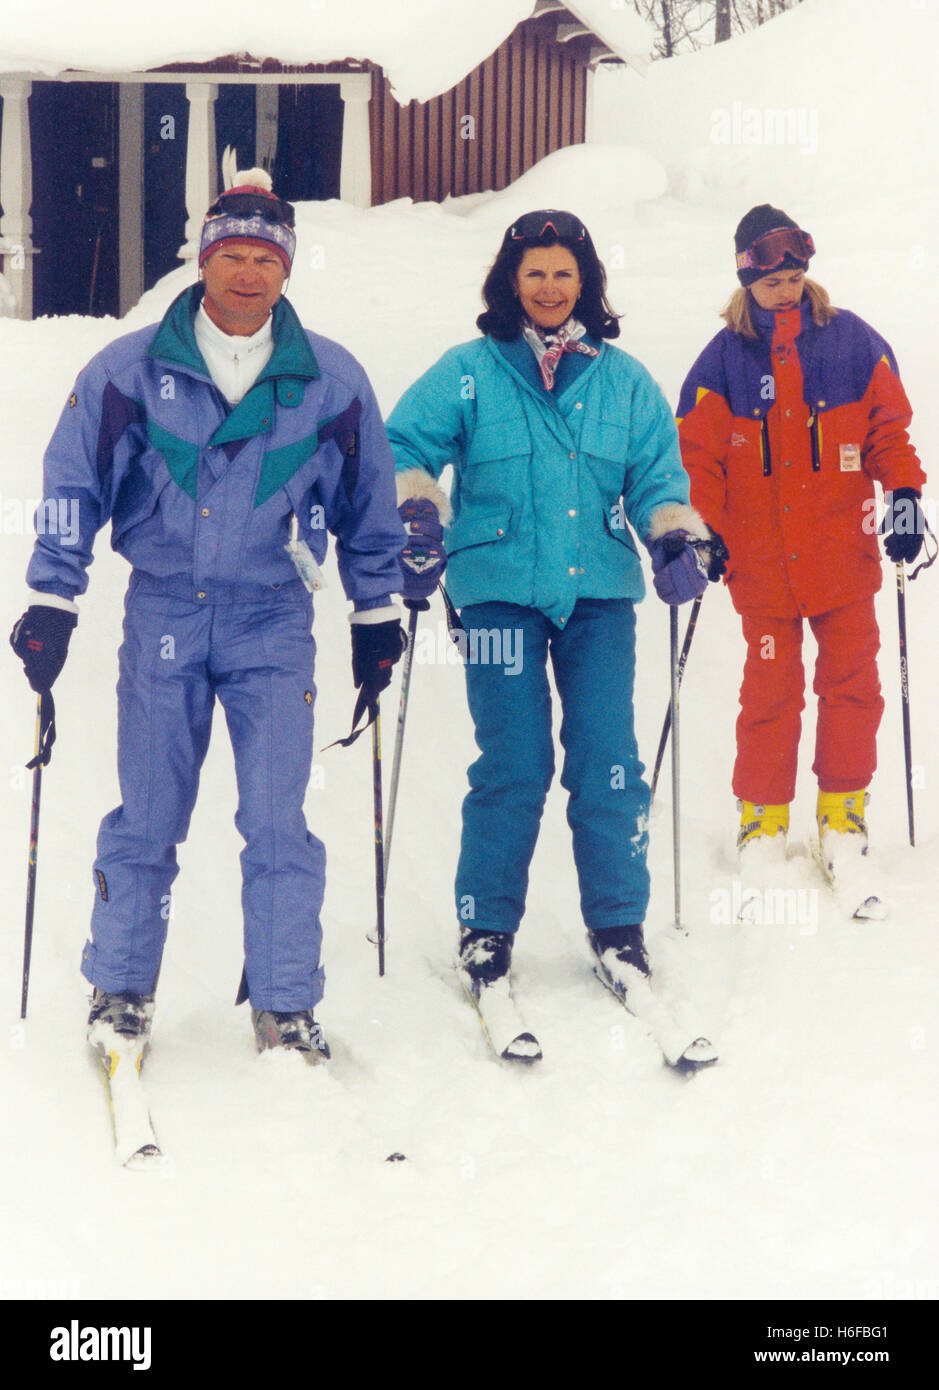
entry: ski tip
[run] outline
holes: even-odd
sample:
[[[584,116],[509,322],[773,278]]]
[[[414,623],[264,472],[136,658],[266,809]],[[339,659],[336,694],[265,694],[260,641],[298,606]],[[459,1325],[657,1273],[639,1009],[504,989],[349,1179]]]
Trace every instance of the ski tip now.
[[[698,1071],[713,1065],[719,1060],[719,1055],[713,1044],[707,1039],[702,1037],[695,1040],[681,1055],[673,1065],[673,1069],[681,1075],[691,1075]]]
[[[877,896],[868,896],[857,908],[853,914],[854,920],[869,920],[882,921],[887,919],[888,915],[886,906]]]
[[[131,1171],[152,1171],[163,1167],[167,1164],[167,1160],[161,1149],[155,1143],[147,1143],[139,1148],[124,1161],[123,1167]]]
[[[507,1045],[500,1055],[504,1060],[529,1064],[542,1060],[543,1056],[540,1045],[533,1034],[526,1032],[520,1034]]]

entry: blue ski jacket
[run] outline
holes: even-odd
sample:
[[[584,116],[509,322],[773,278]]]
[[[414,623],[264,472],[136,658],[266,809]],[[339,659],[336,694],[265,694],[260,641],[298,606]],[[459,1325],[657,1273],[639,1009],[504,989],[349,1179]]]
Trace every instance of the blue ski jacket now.
[[[112,546],[137,569],[159,578],[187,577],[197,597],[211,599],[213,586],[254,585],[277,587],[298,578],[285,546],[295,514],[299,534],[322,564],[330,531],[336,537],[339,571],[346,595],[360,608],[378,607],[400,588],[399,554],[407,537],[396,510],[393,458],[372,388],[360,363],[336,342],[303,329],[292,306],[283,298],[273,307],[273,354],[251,390],[232,408],[214,384],[194,338],[193,322],[204,288],[198,284],[180,293],[160,323],[121,337],[97,354],[81,372],[44,456],[44,512],[55,517],[63,503],[78,520],[68,533],[40,526],[26,578],[31,589],[69,599],[85,591],[95,535],[110,520]]]
[[[667,504],[689,504],[689,483],[681,461],[675,422],[665,397],[647,370],[626,352],[598,339],[599,356],[582,357],[549,394],[526,368],[535,359],[524,340],[503,344],[487,336],[452,348],[405,392],[386,423],[398,471],[419,468],[438,479],[446,465],[453,465],[453,518],[444,535],[449,558],[448,590],[456,606],[499,600],[539,609],[559,628],[567,622],[578,598],[641,600],[645,591],[640,561],[627,521],[645,542],[654,511]]]

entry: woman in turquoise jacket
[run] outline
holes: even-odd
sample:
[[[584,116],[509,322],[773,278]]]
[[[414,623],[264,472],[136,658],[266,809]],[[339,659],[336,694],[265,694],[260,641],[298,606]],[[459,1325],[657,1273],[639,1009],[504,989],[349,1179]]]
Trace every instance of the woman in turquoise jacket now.
[[[633,529],[651,550],[656,588],[668,603],[694,598],[706,586],[711,534],[690,505],[674,419],[662,392],[640,363],[609,342],[620,330],[605,294],[605,274],[585,226],[571,214],[549,210],[526,215],[509,228],[482,291],[487,310],[476,320],[483,336],[450,350],[402,396],[386,425],[396,460],[401,514],[411,536],[404,553],[405,598],[426,595],[449,557],[448,590],[466,629],[466,687],[480,755],[470,768],[456,887],[461,964],[477,989],[507,975],[513,938],[524,911],[529,866],[555,765],[547,662],[550,655],[562,708],[563,770],[582,908],[591,946],[608,972],[628,966],[649,972],[641,934],[650,892],[646,865],[648,794],[634,736],[635,605],[645,592]],[[454,469],[450,497],[437,482],[448,464]]]

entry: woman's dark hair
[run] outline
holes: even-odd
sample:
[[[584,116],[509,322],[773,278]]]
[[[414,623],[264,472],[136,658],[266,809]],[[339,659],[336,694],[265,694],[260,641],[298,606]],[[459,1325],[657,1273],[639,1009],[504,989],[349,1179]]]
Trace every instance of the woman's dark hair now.
[[[525,314],[515,291],[515,276],[527,249],[562,245],[575,257],[583,281],[580,295],[573,312],[592,337],[613,339],[619,336],[618,317],[606,297],[606,272],[588,235],[577,239],[559,236],[548,226],[541,236],[511,239],[508,233],[483,285],[482,296],[487,309],[477,317],[476,324],[480,331],[502,341],[510,341],[518,336]]]

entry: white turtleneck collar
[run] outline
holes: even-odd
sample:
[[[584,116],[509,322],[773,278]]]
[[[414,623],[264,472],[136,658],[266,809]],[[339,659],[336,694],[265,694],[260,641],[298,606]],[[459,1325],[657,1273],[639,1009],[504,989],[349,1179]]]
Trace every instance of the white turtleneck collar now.
[[[200,304],[194,322],[195,337],[212,379],[229,402],[235,406],[253,385],[260,373],[270,360],[273,351],[272,318],[270,314],[258,330],[251,336],[228,335],[213,322],[205,310],[204,304]]]

